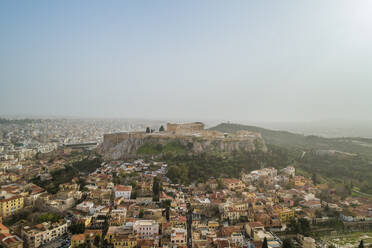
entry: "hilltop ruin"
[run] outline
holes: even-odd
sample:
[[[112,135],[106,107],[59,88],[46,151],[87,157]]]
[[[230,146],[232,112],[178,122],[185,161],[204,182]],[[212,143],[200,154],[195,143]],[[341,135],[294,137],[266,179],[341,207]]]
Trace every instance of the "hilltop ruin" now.
[[[267,151],[267,149],[260,133],[245,131],[239,131],[234,134],[228,134],[206,129],[203,123],[199,122],[194,123],[176,124],[168,122],[166,131],[162,132],[153,132],[149,133],[143,132],[127,132],[108,134],[104,134],[104,140],[99,149],[105,159],[112,160],[131,158],[137,156],[137,152],[140,147],[146,144],[156,144],[165,145],[175,141],[188,148],[190,153],[215,152],[231,152],[235,151],[250,152],[256,149]]]

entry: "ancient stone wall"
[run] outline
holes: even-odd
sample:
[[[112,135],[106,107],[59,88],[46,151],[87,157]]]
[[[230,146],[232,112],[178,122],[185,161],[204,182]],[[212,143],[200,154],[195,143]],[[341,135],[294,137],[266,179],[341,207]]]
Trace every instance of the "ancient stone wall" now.
[[[167,132],[176,133],[187,133],[200,132],[204,130],[204,124],[200,122],[197,122],[193,123],[189,123],[179,124],[171,123],[167,123]]]

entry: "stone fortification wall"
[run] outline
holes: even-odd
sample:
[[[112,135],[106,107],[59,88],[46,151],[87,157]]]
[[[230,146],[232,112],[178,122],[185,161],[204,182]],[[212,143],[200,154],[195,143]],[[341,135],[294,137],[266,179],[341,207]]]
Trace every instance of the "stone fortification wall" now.
[[[200,122],[197,122],[193,123],[189,123],[179,124],[171,123],[167,123],[167,132],[176,133],[191,133],[200,132],[204,130],[204,124]]]

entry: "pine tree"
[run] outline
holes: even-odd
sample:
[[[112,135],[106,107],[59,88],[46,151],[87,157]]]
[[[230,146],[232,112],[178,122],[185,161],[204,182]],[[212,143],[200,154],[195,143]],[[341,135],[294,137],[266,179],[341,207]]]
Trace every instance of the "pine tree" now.
[[[165,130],[162,124],[159,129],[159,132],[164,132]]]
[[[150,133],[150,131],[151,131],[149,127],[146,128],[146,133]]]
[[[168,205],[166,208],[166,219],[169,223],[170,217],[170,208]]]
[[[262,246],[262,248],[268,248],[267,238],[265,236]]]
[[[267,243],[267,239],[265,236],[264,241],[262,244],[262,248],[268,248]]]
[[[154,178],[153,185],[153,201],[159,201],[160,193],[160,187],[161,189],[160,180],[158,178]]]

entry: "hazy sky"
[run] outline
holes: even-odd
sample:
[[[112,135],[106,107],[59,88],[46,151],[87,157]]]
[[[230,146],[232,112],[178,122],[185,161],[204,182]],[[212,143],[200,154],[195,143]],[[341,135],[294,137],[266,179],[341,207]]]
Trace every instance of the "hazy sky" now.
[[[2,0],[0,4],[0,114],[54,115],[91,117],[215,119],[265,121],[299,121],[329,119],[348,119],[353,120],[372,119],[372,1],[366,0],[328,0],[291,1],[282,0],[232,1],[173,1],[94,1],[90,0],[52,1],[26,1]]]

